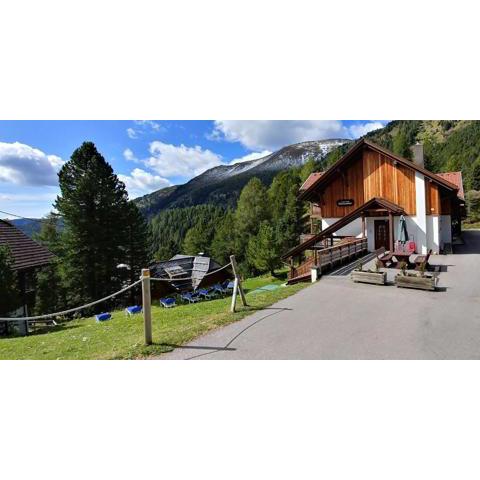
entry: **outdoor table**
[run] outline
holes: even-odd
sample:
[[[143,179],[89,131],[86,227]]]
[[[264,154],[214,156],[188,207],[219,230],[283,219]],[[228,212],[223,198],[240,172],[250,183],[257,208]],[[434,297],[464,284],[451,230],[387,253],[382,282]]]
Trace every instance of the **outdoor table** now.
[[[395,251],[391,254],[396,258],[397,262],[395,264],[395,268],[399,268],[399,266],[402,262],[406,262],[407,264],[407,268],[410,268],[412,264],[411,263],[409,259],[412,252]]]

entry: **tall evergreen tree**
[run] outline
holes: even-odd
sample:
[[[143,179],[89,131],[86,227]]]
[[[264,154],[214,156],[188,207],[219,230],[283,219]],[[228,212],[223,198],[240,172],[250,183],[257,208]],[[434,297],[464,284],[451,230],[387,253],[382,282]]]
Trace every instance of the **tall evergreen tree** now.
[[[137,207],[133,202],[129,202],[126,206],[125,211],[124,231],[125,235],[124,253],[123,257],[125,262],[128,266],[129,278],[129,283],[135,282],[139,277],[142,269],[148,267],[152,256],[149,247],[151,243],[151,231],[145,219]],[[131,291],[133,296],[133,289]]]
[[[473,164],[472,168],[471,181],[471,189],[476,191],[480,191],[480,156]]]
[[[0,315],[6,315],[19,306],[19,294],[16,274],[13,269],[13,260],[9,248],[5,246],[0,246]]]
[[[120,285],[121,281],[117,265],[123,262],[125,239],[125,214],[128,198],[124,185],[114,173],[112,168],[98,151],[92,142],[86,142],[72,154],[70,160],[64,164],[59,173],[59,184],[61,192],[55,203],[55,207],[63,217],[65,225],[65,232],[63,238],[65,247],[64,264],[68,301],[72,303],[86,302],[100,298],[116,290]]]
[[[411,152],[410,147],[406,133],[402,130],[397,133],[393,139],[393,152],[396,154],[405,158],[411,158]]]
[[[274,276],[274,269],[279,265],[279,255],[278,246],[275,237],[274,230],[270,224],[267,221],[263,221],[260,225],[257,235],[250,237],[247,248],[247,259],[248,263],[261,273],[265,272],[269,272]]]
[[[216,229],[211,248],[213,258],[223,265],[230,261],[229,256],[237,253],[235,250],[236,245],[235,224],[235,219],[234,212],[229,209],[223,219],[218,225]]]
[[[277,246],[280,251],[285,251],[297,244],[299,235],[303,232],[303,218],[305,205],[297,201],[298,190],[300,186],[301,181],[299,177],[295,172],[290,170],[277,174],[268,191],[271,206],[272,226],[274,227]]]
[[[194,226],[188,230],[183,243],[183,252],[188,255],[196,255],[200,253],[209,253],[211,240],[209,233],[207,230],[205,225],[199,223]]]
[[[236,248],[236,254],[241,258],[245,258],[246,249],[250,236],[256,235],[262,221],[269,219],[270,213],[267,190],[263,184],[258,178],[254,177],[244,187],[240,195],[235,214],[235,226]]]
[[[34,238],[56,255],[55,259],[48,266],[38,270],[36,274],[35,303],[35,314],[42,314],[62,310],[65,305],[65,296],[64,279],[62,276],[62,265],[61,260],[63,253],[63,247],[62,236],[59,230],[59,220],[58,215],[50,214],[42,223],[41,230]]]

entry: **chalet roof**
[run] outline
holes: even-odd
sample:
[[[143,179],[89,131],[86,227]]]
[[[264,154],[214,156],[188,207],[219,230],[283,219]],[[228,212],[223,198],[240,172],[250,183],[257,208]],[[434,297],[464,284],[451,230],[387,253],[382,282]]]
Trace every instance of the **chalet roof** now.
[[[374,197],[360,206],[350,213],[341,218],[321,232],[315,235],[299,245],[293,248],[282,256],[282,260],[298,254],[308,249],[324,238],[328,237],[354,220],[372,209],[379,208],[397,215],[405,214],[404,209],[398,205],[383,198],[379,197]]]
[[[458,190],[458,197],[464,200],[464,194],[463,181],[462,172],[458,171],[456,172],[450,172],[438,173],[437,175],[453,184],[457,186]]]
[[[54,256],[49,250],[32,239],[11,223],[6,220],[0,220],[0,246],[7,245],[10,249],[14,263],[13,268],[18,271],[47,265],[53,260]]]
[[[299,191],[307,190],[313,184],[316,180],[322,176],[324,172],[314,172],[309,175],[309,176],[301,186]]]
[[[419,172],[436,183],[450,190],[458,191],[457,185],[438,175],[416,164],[412,161],[399,156],[388,150],[364,138],[363,138],[358,141],[336,162],[326,171],[321,175],[305,190],[301,191],[298,199],[308,200],[313,191],[329,182],[341,166],[348,162],[349,159],[357,152],[366,145],[366,146],[395,160],[402,165]]]

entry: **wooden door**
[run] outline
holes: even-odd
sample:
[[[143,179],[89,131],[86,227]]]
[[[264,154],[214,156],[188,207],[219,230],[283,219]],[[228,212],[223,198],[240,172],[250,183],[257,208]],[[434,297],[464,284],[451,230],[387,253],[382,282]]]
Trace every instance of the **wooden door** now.
[[[389,250],[389,224],[387,220],[374,220],[375,244],[375,250],[383,247],[387,250]]]

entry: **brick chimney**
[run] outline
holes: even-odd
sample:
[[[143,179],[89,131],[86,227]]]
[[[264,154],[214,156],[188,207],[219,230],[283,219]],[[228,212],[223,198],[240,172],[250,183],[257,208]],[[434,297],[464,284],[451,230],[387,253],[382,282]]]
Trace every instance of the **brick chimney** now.
[[[412,152],[413,156],[413,160],[415,164],[421,167],[424,167],[424,153],[423,144],[422,144],[418,142],[416,144],[411,147]]]

